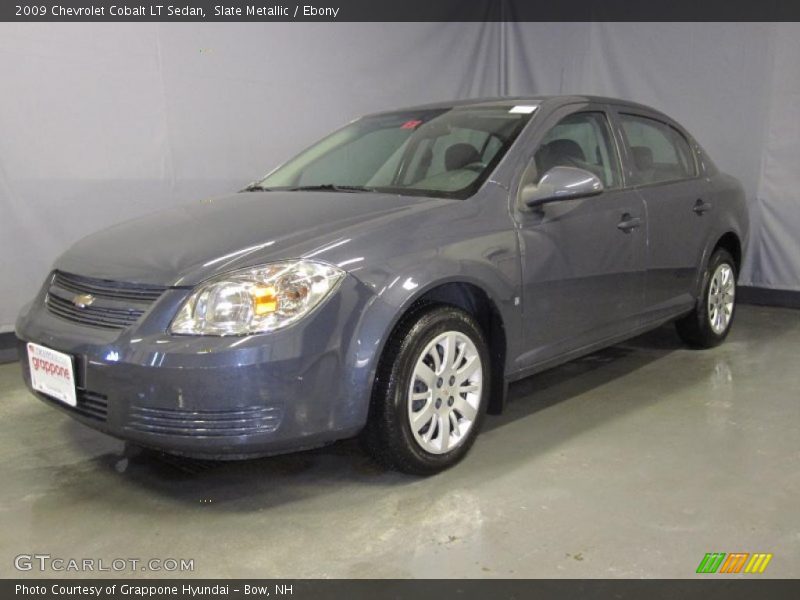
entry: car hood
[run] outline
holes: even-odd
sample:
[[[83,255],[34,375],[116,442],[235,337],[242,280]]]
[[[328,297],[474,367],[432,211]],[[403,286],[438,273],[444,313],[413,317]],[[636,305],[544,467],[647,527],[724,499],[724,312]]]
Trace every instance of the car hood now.
[[[85,276],[111,280],[171,286],[189,286],[222,272],[277,260],[312,256],[320,260],[340,259],[344,255],[332,251],[345,245],[354,250],[354,238],[387,226],[399,218],[453,201],[449,200],[368,193],[310,192],[247,192],[202,201],[162,211],[103,230],[80,240],[56,261],[56,269]]]

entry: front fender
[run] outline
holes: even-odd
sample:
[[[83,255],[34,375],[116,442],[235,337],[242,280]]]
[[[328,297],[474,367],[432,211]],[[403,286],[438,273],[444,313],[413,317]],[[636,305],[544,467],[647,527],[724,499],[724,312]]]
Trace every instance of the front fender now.
[[[366,423],[371,395],[379,362],[387,342],[401,318],[419,301],[447,284],[457,283],[475,286],[484,292],[497,311],[507,333],[505,355],[510,357],[519,343],[514,332],[522,331],[521,312],[518,305],[519,273],[517,267],[499,268],[495,262],[467,260],[433,260],[429,257],[396,269],[365,269],[353,274],[373,293],[362,313],[348,347],[343,354],[347,373],[352,374],[353,379],[346,383],[353,397],[361,399],[353,408],[360,423]],[[516,251],[514,232],[496,235],[503,238],[509,252]]]

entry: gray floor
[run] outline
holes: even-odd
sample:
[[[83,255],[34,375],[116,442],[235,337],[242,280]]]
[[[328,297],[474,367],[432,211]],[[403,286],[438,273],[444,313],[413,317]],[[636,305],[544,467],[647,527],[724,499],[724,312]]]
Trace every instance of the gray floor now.
[[[716,350],[701,352],[684,349],[668,327],[512,386],[509,412],[491,419],[466,462],[441,476],[422,480],[382,471],[371,464],[351,442],[304,454],[220,466],[169,461],[148,455],[124,458],[124,445],[88,430],[30,397],[20,384],[17,364],[0,366],[0,577],[15,576],[13,556],[35,552],[68,558],[193,558],[195,577],[691,577],[706,552],[769,552],[775,555],[763,577],[800,577],[800,311],[742,307],[729,342]]]

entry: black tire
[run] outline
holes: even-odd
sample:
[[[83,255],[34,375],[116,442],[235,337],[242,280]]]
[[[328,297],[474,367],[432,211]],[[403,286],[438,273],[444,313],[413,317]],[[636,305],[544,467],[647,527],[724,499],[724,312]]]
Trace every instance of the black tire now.
[[[490,393],[491,375],[490,358],[484,334],[474,318],[464,311],[451,306],[433,305],[414,310],[400,322],[387,343],[379,364],[367,424],[361,436],[362,445],[371,456],[386,467],[415,475],[432,475],[455,465],[466,455],[480,430]],[[481,360],[481,376],[482,386],[476,415],[462,441],[452,450],[439,454],[428,452],[415,438],[409,419],[408,392],[416,364],[426,347],[439,336],[451,330],[467,336],[474,345]]]
[[[738,275],[735,262],[729,252],[720,248],[712,254],[703,277],[702,292],[697,300],[694,310],[690,313],[676,322],[676,329],[682,340],[690,346],[696,348],[712,348],[722,343],[730,331],[736,311],[736,299],[734,294],[733,305],[728,323],[724,330],[720,332],[715,331],[712,325],[708,309],[709,297],[713,275],[721,265],[727,264],[731,269],[734,279],[734,291]]]

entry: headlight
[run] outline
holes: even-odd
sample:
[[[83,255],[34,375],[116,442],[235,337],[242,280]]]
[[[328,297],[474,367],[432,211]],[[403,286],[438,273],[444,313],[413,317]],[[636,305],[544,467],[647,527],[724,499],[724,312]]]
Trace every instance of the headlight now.
[[[337,287],[344,275],[344,271],[326,264],[310,261],[288,261],[235,271],[200,284],[182,306],[170,327],[170,333],[196,335],[241,335],[274,331],[290,325],[312,311]]]

